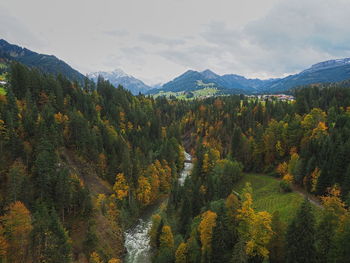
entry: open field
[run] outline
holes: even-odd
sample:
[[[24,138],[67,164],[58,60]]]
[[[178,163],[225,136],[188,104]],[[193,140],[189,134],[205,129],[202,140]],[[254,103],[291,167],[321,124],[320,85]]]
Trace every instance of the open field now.
[[[0,87],[0,95],[6,95],[6,93],[5,89]]]
[[[289,222],[294,216],[296,211],[300,204],[303,200],[303,198],[300,194],[295,192],[285,193],[280,192],[279,187],[279,181],[275,178],[262,174],[244,174],[243,179],[235,185],[233,189],[239,193],[241,193],[247,182],[250,182],[253,190],[253,203],[256,210],[261,211],[267,211],[272,214],[275,211],[279,211],[281,219],[285,222]],[[314,206],[315,212],[317,218],[320,211],[320,208]]]
[[[192,91],[190,92],[194,95],[192,96],[188,96],[189,92],[183,92],[185,91],[177,92],[161,92],[154,95],[154,97],[163,96],[169,97],[172,96],[176,97],[178,99],[190,100],[192,99],[199,98],[203,98],[215,95],[218,91],[216,88],[208,87],[204,87],[204,88]]]

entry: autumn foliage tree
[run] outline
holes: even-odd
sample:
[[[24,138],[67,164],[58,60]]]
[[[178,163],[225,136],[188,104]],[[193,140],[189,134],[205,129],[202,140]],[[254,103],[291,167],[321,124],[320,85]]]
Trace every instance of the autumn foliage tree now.
[[[241,238],[244,242],[245,250],[246,254],[251,257],[256,257],[267,258],[269,254],[268,248],[267,247],[273,233],[271,226],[271,215],[267,212],[255,212],[253,208],[252,190],[248,183],[243,194],[243,198],[242,207],[238,211],[237,217],[240,221],[238,230]]]
[[[162,248],[166,248],[173,249],[174,247],[174,240],[172,232],[171,227],[167,225],[164,225],[161,232],[160,239],[160,247]]]
[[[28,262],[28,258],[30,239],[30,233],[32,229],[32,223],[31,214],[24,204],[19,201],[13,203],[9,206],[8,211],[5,215],[0,218],[0,220],[4,227],[4,237],[6,238],[8,245],[8,258],[9,262]]]
[[[178,247],[175,254],[175,258],[176,258],[175,262],[178,263],[185,263],[189,262],[187,260],[187,244],[183,242],[178,246]]]
[[[120,173],[116,175],[116,179],[115,183],[113,187],[113,189],[116,194],[116,196],[118,200],[123,200],[126,196],[127,198],[129,187],[125,178],[125,177],[123,173]]]
[[[0,260],[5,260],[8,253],[8,246],[9,246],[4,234],[4,230],[2,226],[0,224]]]
[[[143,176],[140,176],[138,180],[137,197],[138,200],[141,204],[145,206],[149,204],[151,200],[151,186],[147,178]]]
[[[212,241],[213,229],[216,225],[216,221],[217,215],[216,213],[209,210],[202,214],[202,219],[199,225],[200,240],[202,244],[202,261],[207,263],[209,259],[210,262],[211,253],[212,249]]]

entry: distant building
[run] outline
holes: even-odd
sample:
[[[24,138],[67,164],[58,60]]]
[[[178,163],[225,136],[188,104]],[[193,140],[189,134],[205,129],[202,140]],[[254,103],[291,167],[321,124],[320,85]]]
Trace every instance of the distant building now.
[[[271,94],[267,95],[251,95],[246,97],[256,99],[270,100],[277,99],[275,100],[288,101],[293,101],[295,100],[294,96],[290,95],[282,94]]]

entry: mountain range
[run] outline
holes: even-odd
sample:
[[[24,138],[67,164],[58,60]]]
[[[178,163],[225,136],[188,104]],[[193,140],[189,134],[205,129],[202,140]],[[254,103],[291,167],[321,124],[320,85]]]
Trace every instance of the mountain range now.
[[[137,79],[134,77],[125,73],[125,72],[120,69],[116,69],[116,70],[108,72],[101,71],[88,74],[88,78],[92,79],[93,81],[97,82],[99,76],[103,77],[104,79],[109,81],[110,83],[116,87],[120,85],[132,92],[132,94],[136,95],[140,93],[145,93],[151,89],[151,87],[147,85],[143,82],[141,80]]]
[[[240,94],[275,93],[284,92],[296,87],[316,83],[321,83],[336,82],[350,79],[350,58],[331,60],[318,63],[313,65],[309,68],[297,74],[291,75],[284,78],[278,78],[265,80],[257,79],[249,79],[239,75],[231,74],[219,75],[208,69],[201,72],[190,70],[187,71],[173,80],[165,84],[159,89],[154,89],[149,92],[151,94],[159,94],[169,92],[191,92],[205,88],[215,88],[221,94]]]
[[[350,58],[345,58],[325,61],[315,64],[299,73],[282,78],[278,78],[265,80],[259,79],[250,79],[240,75],[232,74],[219,75],[209,69],[199,72],[200,71],[189,70],[172,80],[162,85],[151,87],[140,80],[118,69],[108,72],[101,71],[88,74],[88,77],[96,82],[100,76],[109,81],[115,86],[121,85],[135,94],[141,93],[154,95],[158,94],[189,93],[209,88],[213,91],[212,95],[219,94],[247,94],[270,93],[276,93],[285,92],[296,87],[310,84],[336,82],[350,79]],[[83,81],[85,76],[76,70],[63,61],[52,55],[40,54],[25,48],[11,44],[0,38],[0,58],[10,61],[17,61],[31,67],[36,67],[45,73],[58,74],[62,74],[71,80]]]

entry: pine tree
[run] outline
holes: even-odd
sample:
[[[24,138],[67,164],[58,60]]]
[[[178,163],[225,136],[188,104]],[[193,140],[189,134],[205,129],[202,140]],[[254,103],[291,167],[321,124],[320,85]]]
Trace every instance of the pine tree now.
[[[67,233],[60,222],[56,213],[53,208],[50,213],[44,204],[38,205],[36,214],[34,216],[34,226],[32,234],[33,242],[32,246],[34,259],[39,262],[58,263],[66,263],[71,262],[71,243]]]
[[[286,237],[286,262],[291,263],[309,263],[316,262],[315,237],[315,220],[311,205],[309,201],[305,199],[298,210],[296,216],[288,227]]]
[[[345,219],[343,223],[337,231],[334,241],[334,246],[331,252],[331,260],[334,262],[344,263],[349,262],[350,254],[349,246],[350,238],[350,216],[348,215]]]
[[[231,250],[233,246],[232,241],[231,235],[234,234],[228,229],[227,224],[225,218],[224,211],[220,211],[222,212],[217,214],[216,224],[213,230],[212,239],[212,249],[211,262],[215,263],[228,262],[231,256]]]
[[[279,212],[275,211],[273,214],[272,218],[272,222],[271,222],[273,234],[268,246],[270,251],[269,255],[269,259],[271,263],[283,263],[285,259],[285,227],[283,223],[282,223],[280,219]]]

